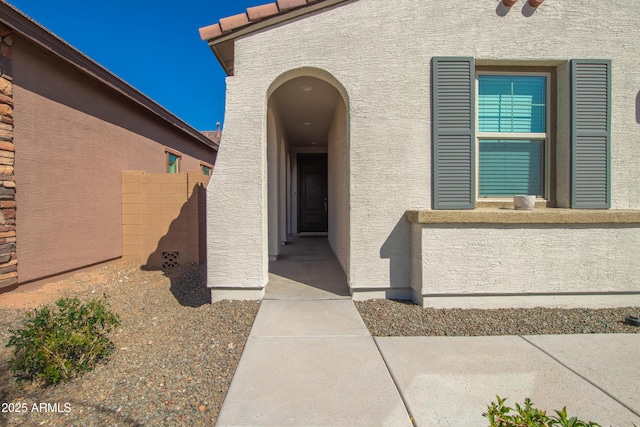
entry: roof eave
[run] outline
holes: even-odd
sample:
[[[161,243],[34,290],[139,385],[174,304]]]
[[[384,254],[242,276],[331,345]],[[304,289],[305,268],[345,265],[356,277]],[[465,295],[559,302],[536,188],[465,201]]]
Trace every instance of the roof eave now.
[[[279,14],[269,18],[253,22],[241,27],[225,32],[218,36],[210,37],[203,37],[209,46],[228,76],[232,76],[234,72],[234,53],[235,49],[231,49],[232,53],[230,57],[225,57],[218,48],[225,43],[235,43],[236,39],[250,35],[263,30],[316,12],[322,10],[334,7],[341,3],[356,1],[358,0],[325,0],[308,4],[304,6],[285,11]],[[202,30],[209,27],[204,27],[201,31],[202,35]]]
[[[225,72],[228,76],[232,76],[234,73],[234,54],[229,58],[225,58],[225,55],[220,51],[220,47],[224,44],[228,43],[232,43],[231,52],[234,52],[234,47],[233,45],[236,40],[232,39],[226,41],[222,43],[209,43],[209,47],[216,57],[216,58],[223,68]]]

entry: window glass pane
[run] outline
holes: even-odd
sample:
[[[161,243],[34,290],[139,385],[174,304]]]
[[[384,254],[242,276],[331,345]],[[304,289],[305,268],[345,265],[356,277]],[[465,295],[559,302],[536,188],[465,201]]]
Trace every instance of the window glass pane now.
[[[478,128],[480,132],[501,132],[546,133],[546,76],[541,76],[478,75]]]
[[[543,196],[544,141],[540,140],[480,140],[479,177],[479,195],[483,197],[510,197],[516,195],[530,195]]]
[[[207,166],[203,165],[202,166],[202,171],[204,175],[209,176],[210,176],[211,172],[211,168]]]
[[[174,155],[175,154],[168,153],[168,173],[177,173],[178,171],[178,156]]]

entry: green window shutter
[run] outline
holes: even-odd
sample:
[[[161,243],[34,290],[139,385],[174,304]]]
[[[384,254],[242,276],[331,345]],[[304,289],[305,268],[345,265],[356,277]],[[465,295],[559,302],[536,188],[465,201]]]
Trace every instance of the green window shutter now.
[[[465,57],[433,57],[432,62],[432,105],[433,209],[473,209],[475,205],[475,118],[474,59]]]
[[[571,192],[571,208],[606,209],[611,207],[610,156],[611,126],[611,60],[571,60],[572,91],[571,98],[571,151],[572,155]]]

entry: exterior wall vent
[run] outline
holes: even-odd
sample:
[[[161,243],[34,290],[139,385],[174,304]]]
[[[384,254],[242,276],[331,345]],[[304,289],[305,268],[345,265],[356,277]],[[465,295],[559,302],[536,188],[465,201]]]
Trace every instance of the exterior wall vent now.
[[[162,267],[165,268],[171,268],[176,267],[180,265],[179,260],[179,252],[175,251],[163,251],[162,254]]]

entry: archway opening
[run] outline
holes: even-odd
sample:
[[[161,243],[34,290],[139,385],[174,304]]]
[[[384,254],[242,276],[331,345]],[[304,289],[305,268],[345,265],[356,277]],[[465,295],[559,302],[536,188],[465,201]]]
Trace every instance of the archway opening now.
[[[349,260],[349,153],[348,108],[346,94],[342,86],[318,70],[306,71],[297,70],[290,76],[281,76],[275,84],[268,99],[267,128],[269,261],[274,261],[294,252],[285,247],[287,243],[302,236],[325,236],[344,273],[348,276]]]

